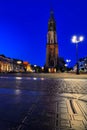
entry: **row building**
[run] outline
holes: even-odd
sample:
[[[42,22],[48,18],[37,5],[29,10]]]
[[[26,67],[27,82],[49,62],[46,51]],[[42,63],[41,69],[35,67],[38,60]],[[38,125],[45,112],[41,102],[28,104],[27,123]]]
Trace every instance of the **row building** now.
[[[18,59],[14,59],[7,57],[3,55],[0,55],[0,71],[1,73],[6,72],[32,72],[32,70],[31,66],[28,62],[24,62],[24,61]]]

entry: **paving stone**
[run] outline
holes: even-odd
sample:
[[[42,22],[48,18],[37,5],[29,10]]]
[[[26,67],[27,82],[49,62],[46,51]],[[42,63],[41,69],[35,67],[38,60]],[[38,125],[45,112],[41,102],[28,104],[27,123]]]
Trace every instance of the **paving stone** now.
[[[83,121],[84,120],[84,116],[82,115],[76,115],[75,114],[74,119],[78,121]]]
[[[85,126],[84,126],[82,121],[71,121],[71,124],[72,128],[76,129],[77,130],[85,130]]]
[[[67,111],[68,113],[67,108],[60,108],[61,113],[67,113]]]
[[[66,127],[70,128],[70,124],[69,120],[61,120],[61,127]]]
[[[69,119],[69,115],[67,114],[60,114],[60,118],[63,119],[68,120]]]
[[[4,84],[3,85],[4,80],[0,78],[0,118],[1,122],[0,127],[1,125],[2,130],[6,130],[10,129],[21,130],[87,130],[87,102],[86,98],[87,90],[87,80],[61,79],[52,79],[36,80],[35,81],[31,79],[30,80],[22,79],[19,83],[19,80],[13,79],[6,79]],[[10,82],[7,81],[10,80]],[[70,103],[71,100],[71,105]]]

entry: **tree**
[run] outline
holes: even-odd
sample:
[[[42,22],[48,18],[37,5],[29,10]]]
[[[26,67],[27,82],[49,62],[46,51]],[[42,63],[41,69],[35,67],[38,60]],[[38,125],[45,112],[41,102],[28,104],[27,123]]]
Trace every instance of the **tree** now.
[[[58,72],[59,71],[64,72],[65,70],[65,63],[64,58],[60,57],[59,56],[56,68]]]

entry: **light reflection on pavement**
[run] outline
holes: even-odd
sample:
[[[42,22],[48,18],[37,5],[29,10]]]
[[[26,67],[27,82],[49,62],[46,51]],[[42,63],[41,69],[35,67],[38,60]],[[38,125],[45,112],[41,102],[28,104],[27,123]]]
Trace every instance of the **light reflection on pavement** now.
[[[18,77],[0,77],[0,129],[3,130],[87,130],[87,80],[85,79],[51,79],[31,77],[20,77],[16,76]]]

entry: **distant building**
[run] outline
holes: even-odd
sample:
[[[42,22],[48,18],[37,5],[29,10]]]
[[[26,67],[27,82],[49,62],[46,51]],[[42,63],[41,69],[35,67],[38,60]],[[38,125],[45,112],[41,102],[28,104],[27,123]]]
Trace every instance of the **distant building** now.
[[[25,71],[24,68],[23,61],[18,59],[13,59],[13,72],[24,72]]]
[[[79,71],[83,72],[87,72],[87,57],[83,58],[80,58],[78,62],[79,64]],[[75,72],[77,70],[77,66],[75,65],[73,69]]]
[[[16,59],[12,59],[5,56],[4,55],[0,55],[0,72],[31,72],[32,70],[30,64],[27,62],[23,62],[22,60]]]
[[[56,67],[58,63],[58,45],[57,41],[56,26],[56,22],[55,21],[53,12],[51,10],[50,18],[48,24],[48,30],[47,37],[46,52],[46,68],[47,68],[49,72],[56,72]]]
[[[87,57],[79,59],[79,70],[82,71],[87,72]]]
[[[5,55],[0,55],[0,72],[9,72],[13,71],[13,60],[10,58],[3,56]]]
[[[33,72],[30,64],[29,63],[24,61],[23,64],[26,72]]]

